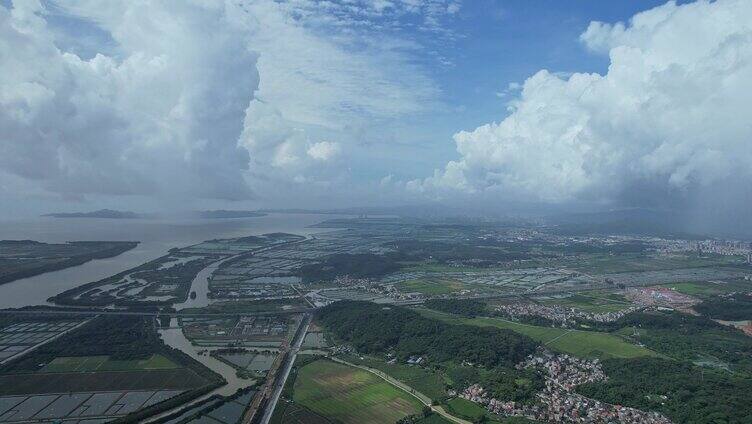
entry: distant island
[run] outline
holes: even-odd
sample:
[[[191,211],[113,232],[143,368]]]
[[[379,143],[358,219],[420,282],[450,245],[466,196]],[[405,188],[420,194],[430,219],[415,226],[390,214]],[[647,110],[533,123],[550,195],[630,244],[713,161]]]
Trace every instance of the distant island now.
[[[106,209],[96,210],[98,211],[86,212],[58,213],[52,213],[41,215],[45,217],[64,218],[96,218],[119,219],[132,219],[141,218],[142,216],[134,212],[126,211],[121,211]]]
[[[210,210],[206,211],[201,211],[197,212],[199,217],[209,219],[215,219],[238,218],[257,217],[266,216],[266,213],[255,211],[231,210]]]
[[[43,217],[66,218],[89,218],[112,219],[142,219],[172,217],[173,218],[192,218],[215,219],[226,219],[256,217],[266,216],[267,213],[260,211],[238,210],[210,210],[200,211],[170,212],[162,214],[154,213],[139,213],[128,211],[121,211],[109,209],[101,209],[101,210],[86,212],[59,212],[44,214]]]

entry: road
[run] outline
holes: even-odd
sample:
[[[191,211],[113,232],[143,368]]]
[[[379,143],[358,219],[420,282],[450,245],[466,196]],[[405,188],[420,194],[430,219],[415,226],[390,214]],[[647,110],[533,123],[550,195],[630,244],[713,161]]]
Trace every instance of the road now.
[[[269,423],[286,381],[294,364],[297,355],[303,342],[312,318],[311,314],[306,314],[303,319],[302,330],[298,333],[296,338],[291,345],[288,355],[288,357],[281,374],[278,377],[275,382],[274,390],[271,396],[265,406],[263,415],[260,424],[267,424]]]
[[[336,362],[353,367],[364,370],[373,374],[411,395],[420,401],[422,404],[431,408],[431,410],[448,420],[457,424],[472,424],[471,422],[454,416],[450,414],[440,406],[436,405],[432,405],[432,400],[427,396],[417,391],[411,387],[379,370],[359,365],[353,364],[335,357],[330,357],[330,359]]]

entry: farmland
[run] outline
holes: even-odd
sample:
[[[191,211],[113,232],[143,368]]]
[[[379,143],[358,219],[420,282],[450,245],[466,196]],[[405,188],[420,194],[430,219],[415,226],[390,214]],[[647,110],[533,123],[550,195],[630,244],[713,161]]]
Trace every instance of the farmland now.
[[[354,423],[360,424],[394,422],[405,416],[418,413],[423,406],[409,395],[377,377],[365,371],[323,360],[319,360],[304,366],[300,369],[293,388],[293,398],[295,402],[318,414],[335,419],[345,424]]]
[[[444,386],[444,382],[441,376],[426,369],[418,366],[411,366],[397,363],[391,364],[385,362],[375,357],[368,356],[346,355],[343,359],[354,364],[377,369],[402,382],[419,392],[434,400],[437,400],[447,395]]]

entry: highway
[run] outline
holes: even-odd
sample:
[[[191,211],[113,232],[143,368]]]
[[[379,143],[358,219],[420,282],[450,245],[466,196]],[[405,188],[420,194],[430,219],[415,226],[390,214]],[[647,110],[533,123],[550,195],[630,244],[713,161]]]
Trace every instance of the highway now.
[[[306,314],[303,319],[302,330],[298,333],[296,338],[293,342],[289,351],[287,359],[281,374],[276,379],[273,392],[265,406],[260,424],[268,424],[270,421],[279,398],[295,361],[298,352],[303,342],[312,318],[311,314]]]

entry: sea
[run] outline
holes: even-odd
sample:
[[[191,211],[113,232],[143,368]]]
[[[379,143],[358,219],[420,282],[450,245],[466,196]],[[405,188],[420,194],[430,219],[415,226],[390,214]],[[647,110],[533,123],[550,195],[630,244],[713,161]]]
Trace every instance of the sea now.
[[[276,232],[285,232],[303,235],[308,235],[328,230],[321,228],[311,228],[312,225],[340,216],[334,215],[304,214],[275,214],[256,217],[224,219],[117,219],[40,217],[27,219],[0,220],[0,240],[20,240],[25,239],[51,243],[60,243],[70,241],[140,241],[137,247],[116,257],[90,261],[82,265],[23,279],[0,285],[0,309],[47,304],[47,299],[68,289],[113,275],[166,254],[172,247],[183,247],[217,238],[228,238]]]

